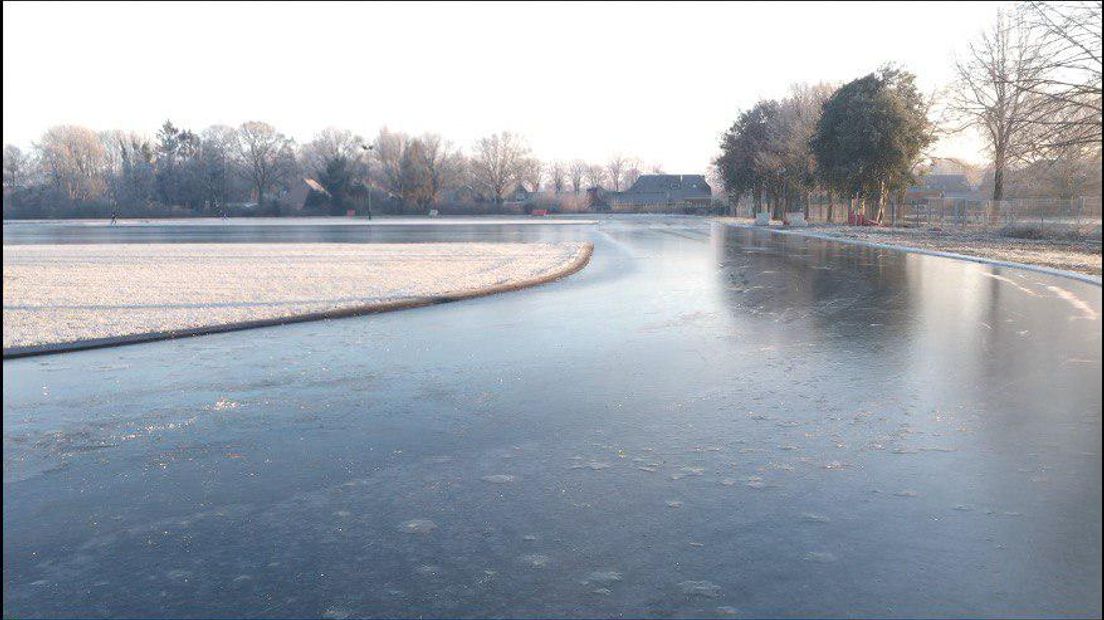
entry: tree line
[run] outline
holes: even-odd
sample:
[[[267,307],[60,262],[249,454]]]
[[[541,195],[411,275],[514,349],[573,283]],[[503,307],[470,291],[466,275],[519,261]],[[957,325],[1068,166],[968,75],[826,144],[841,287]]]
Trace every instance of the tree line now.
[[[503,131],[477,140],[467,153],[436,133],[414,136],[384,128],[371,140],[346,129],[327,128],[302,145],[267,123],[251,121],[237,127],[213,126],[197,132],[166,121],[152,138],[132,131],[97,131],[69,124],[48,129],[28,152],[9,144],[3,149],[4,217],[99,216],[118,211],[126,215],[211,214],[246,212],[261,214],[300,213],[286,198],[301,184],[309,187],[302,214],[337,214],[366,209],[371,192],[377,211],[396,213],[422,212],[439,205],[479,205],[492,209],[513,198],[519,187],[528,193],[543,189],[555,202],[585,205],[581,192],[595,186],[619,190],[632,184],[645,168],[638,159],[616,155],[603,165],[580,160],[543,162],[533,155],[523,136]]]
[[[803,208],[807,216],[811,195],[827,198],[829,219],[838,198],[853,212],[880,222],[890,200],[899,198],[923,171],[929,148],[940,135],[978,129],[992,159],[991,172],[984,185],[994,202],[1004,199],[1007,174],[1014,171],[1018,181],[1037,179],[1040,186],[1060,186],[1071,170],[1095,169],[1099,178],[1101,150],[1101,6],[1100,2],[1062,3],[1027,2],[998,15],[995,24],[969,45],[968,55],[956,63],[956,80],[946,91],[925,98],[918,90],[912,73],[889,66],[837,87],[833,85],[796,86],[781,100],[763,100],[743,112],[722,136],[714,167],[733,206],[743,199],[756,213],[768,209],[776,216]],[[1040,180],[1040,170],[1056,178]]]

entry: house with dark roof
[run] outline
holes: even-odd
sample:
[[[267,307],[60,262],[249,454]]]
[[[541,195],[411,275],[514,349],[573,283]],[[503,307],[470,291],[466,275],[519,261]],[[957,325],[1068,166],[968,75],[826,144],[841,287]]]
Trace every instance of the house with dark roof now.
[[[973,200],[979,199],[979,192],[969,181],[965,174],[934,174],[930,173],[922,176],[918,184],[911,187],[906,191],[905,202],[912,204],[919,204],[931,199]]]
[[[525,203],[530,201],[536,193],[535,191],[530,191],[528,187],[522,183],[518,183],[511,191],[507,193],[503,200],[507,203]]]
[[[613,211],[656,211],[675,208],[708,207],[712,200],[712,190],[703,175],[647,174],[639,177],[630,188],[622,192],[607,192],[599,198]]]

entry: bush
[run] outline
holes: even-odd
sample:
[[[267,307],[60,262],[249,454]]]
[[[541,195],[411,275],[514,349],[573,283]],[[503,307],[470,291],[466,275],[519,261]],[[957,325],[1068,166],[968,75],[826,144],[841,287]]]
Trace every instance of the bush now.
[[[1017,223],[1006,225],[999,229],[997,234],[1002,237],[1029,240],[1065,240],[1070,241],[1101,240],[1101,226],[1097,224],[1076,225],[1064,224]]]

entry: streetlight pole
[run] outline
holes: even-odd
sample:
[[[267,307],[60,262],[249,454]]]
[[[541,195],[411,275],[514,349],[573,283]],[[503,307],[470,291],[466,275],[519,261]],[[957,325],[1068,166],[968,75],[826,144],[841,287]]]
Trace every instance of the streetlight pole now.
[[[370,170],[371,160],[371,153],[374,149],[374,145],[361,145],[362,149],[367,153],[366,164],[366,171],[367,203],[368,218],[370,222],[372,218],[372,207],[371,184]]]

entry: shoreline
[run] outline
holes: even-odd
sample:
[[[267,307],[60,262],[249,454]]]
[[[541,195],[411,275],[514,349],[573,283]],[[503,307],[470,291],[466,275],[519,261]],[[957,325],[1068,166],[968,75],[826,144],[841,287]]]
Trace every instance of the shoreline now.
[[[949,251],[913,245],[875,241],[865,238],[852,237],[819,231],[815,227],[805,228],[784,228],[777,226],[757,226],[751,223],[724,218],[713,218],[714,222],[724,225],[755,230],[765,230],[773,234],[797,236],[846,244],[886,249],[903,252],[948,258],[977,263],[1018,269],[1066,277],[1079,281],[1102,286],[1102,279],[1101,275],[1054,267],[1044,264],[1038,264]]]

